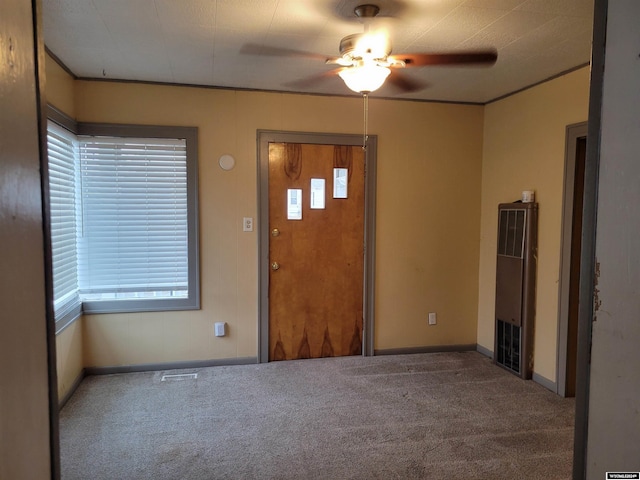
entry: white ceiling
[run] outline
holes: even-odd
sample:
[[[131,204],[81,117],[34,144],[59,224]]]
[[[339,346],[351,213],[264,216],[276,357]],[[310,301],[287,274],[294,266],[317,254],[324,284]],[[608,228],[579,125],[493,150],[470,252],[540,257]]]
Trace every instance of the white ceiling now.
[[[484,103],[590,62],[593,0],[42,0],[45,45],[76,77],[158,82],[281,91],[300,91],[325,94],[354,95],[338,77],[330,77],[306,89],[284,85],[289,82],[325,72],[335,67],[324,64],[322,57],[281,57],[240,54],[241,47],[249,43],[307,51],[329,57],[338,56],[340,39],[349,34],[363,32],[363,25],[353,12],[354,7],[363,3],[375,3],[382,8],[376,22],[389,30],[393,44],[393,53],[432,53],[489,48],[497,48],[498,60],[493,67],[466,67],[434,66],[406,69],[403,73],[427,83],[428,87],[418,92],[402,93],[387,85],[371,95],[380,97]]]

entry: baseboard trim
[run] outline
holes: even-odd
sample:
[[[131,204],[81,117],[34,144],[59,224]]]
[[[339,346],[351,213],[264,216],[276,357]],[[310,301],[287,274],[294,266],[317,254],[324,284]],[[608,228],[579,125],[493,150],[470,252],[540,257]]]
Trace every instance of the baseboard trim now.
[[[557,387],[556,383],[534,372],[531,380],[537,383],[551,391],[557,394]],[[493,352],[487,348],[479,344],[477,346],[477,351],[482,354],[493,360]]]
[[[235,358],[216,359],[196,361],[169,362],[165,363],[142,364],[118,366],[96,367],[85,367],[86,375],[102,375],[154,371],[169,370],[188,369],[212,367],[217,366],[228,366],[254,364],[258,363],[257,357],[239,357]]]
[[[430,353],[453,352],[457,352],[476,351],[476,344],[464,344],[462,345],[452,345],[430,346],[414,347],[398,348],[374,350],[374,356],[389,355],[400,355],[409,354]]]
[[[480,353],[493,360],[493,351],[479,344],[476,345],[476,350]]]
[[[78,388],[79,386],[86,376],[86,370],[83,368],[75,379],[70,388],[64,396],[59,400],[58,405],[58,409],[61,410],[66,404],[70,399]]]
[[[554,382],[534,372],[532,375],[532,380],[537,383],[546,388],[554,393],[557,393],[557,386],[556,382]]]

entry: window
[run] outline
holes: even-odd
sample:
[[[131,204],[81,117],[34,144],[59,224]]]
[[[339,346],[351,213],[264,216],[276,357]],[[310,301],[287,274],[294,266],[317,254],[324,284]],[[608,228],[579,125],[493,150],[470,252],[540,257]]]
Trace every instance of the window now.
[[[84,313],[130,312],[195,309],[199,307],[197,220],[197,129],[184,127],[156,127],[78,123],[73,134],[49,121],[49,156],[52,228],[52,249],[54,253],[54,305],[57,326],[61,324],[63,311],[55,308],[66,296],[73,296]],[[56,161],[57,151],[65,151],[64,162]],[[60,182],[59,193],[53,187]]]
[[[79,316],[81,307],[78,289],[77,247],[78,203],[76,196],[78,183],[77,142],[73,134],[55,124],[49,123],[48,130],[48,145],[49,187],[51,223],[54,302],[54,312],[57,325],[65,326]]]

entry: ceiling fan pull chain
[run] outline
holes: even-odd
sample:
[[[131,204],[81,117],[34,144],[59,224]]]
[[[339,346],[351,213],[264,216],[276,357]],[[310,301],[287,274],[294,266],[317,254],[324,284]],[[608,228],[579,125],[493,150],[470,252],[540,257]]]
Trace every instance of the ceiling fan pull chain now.
[[[362,93],[363,97],[364,117],[364,122],[363,145],[363,150],[366,151],[368,140],[368,93],[364,92]]]

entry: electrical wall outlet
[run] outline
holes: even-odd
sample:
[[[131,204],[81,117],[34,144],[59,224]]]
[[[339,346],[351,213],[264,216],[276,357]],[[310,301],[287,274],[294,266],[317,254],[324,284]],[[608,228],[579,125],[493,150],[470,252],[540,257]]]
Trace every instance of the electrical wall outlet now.
[[[216,337],[222,337],[226,335],[226,323],[224,322],[215,322],[214,327],[214,333]]]
[[[430,312],[428,315],[428,324],[431,325],[436,325],[437,323],[437,316],[435,312]]]
[[[252,232],[253,230],[253,218],[251,217],[244,217],[243,220],[243,231],[246,232]]]

